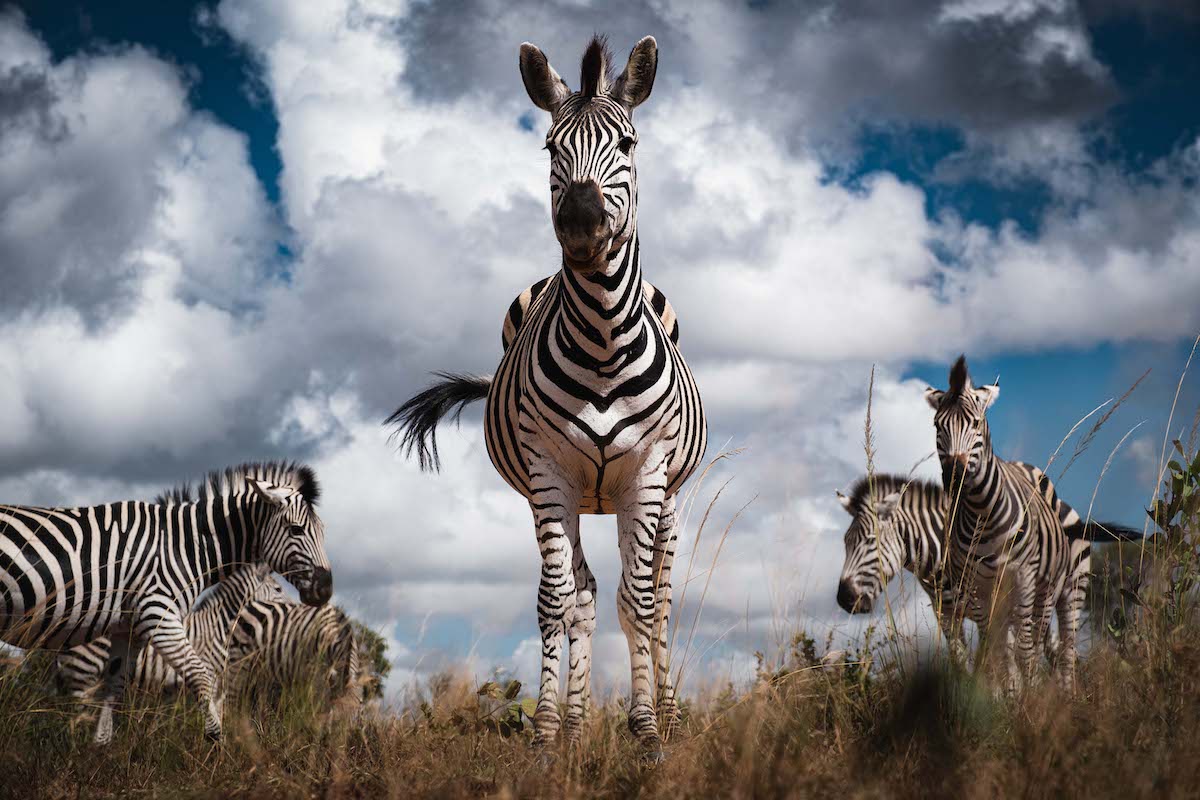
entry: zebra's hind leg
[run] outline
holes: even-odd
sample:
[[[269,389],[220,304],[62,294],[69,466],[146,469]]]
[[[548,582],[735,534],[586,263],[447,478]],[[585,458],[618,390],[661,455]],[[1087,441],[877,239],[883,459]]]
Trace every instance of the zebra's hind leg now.
[[[126,685],[133,672],[141,646],[128,630],[112,634],[108,658],[105,665],[101,693],[101,708],[93,741],[96,745],[107,745],[112,741],[114,725],[113,720],[114,707],[124,699]]]
[[[548,745],[556,739],[561,723],[558,703],[562,652],[568,624],[573,621],[577,599],[573,560],[572,542],[578,539],[578,495],[558,473],[553,464],[543,459],[530,463],[532,494],[531,503],[542,564],[537,606],[542,652],[538,702],[534,716],[535,745]]]
[[[655,587],[655,618],[653,639],[654,653],[654,668],[656,679],[656,702],[662,737],[668,740],[680,723],[680,715],[671,673],[670,652],[670,618],[672,607],[672,594],[671,573],[677,538],[676,499],[674,495],[665,500],[659,517],[654,547],[652,570]]]
[[[178,673],[187,689],[199,700],[205,716],[204,730],[206,737],[215,740],[220,738],[223,698],[217,697],[217,683],[213,669],[198,655],[187,636],[181,619],[173,610],[173,602],[166,598],[157,598],[156,602],[149,603],[138,624],[139,636],[148,640],[171,668]]]
[[[576,602],[568,629],[569,647],[568,695],[565,725],[568,742],[574,744],[579,741],[590,702],[592,639],[596,626],[596,582],[584,555],[577,525],[574,527],[575,537],[572,543],[573,569],[576,591]]]
[[[619,621],[626,636],[630,654],[632,687],[628,722],[631,732],[652,753],[661,754],[662,742],[659,732],[654,705],[652,674],[655,660],[651,645],[655,619],[656,592],[653,559],[660,515],[665,505],[665,460],[641,477],[640,484],[620,506],[617,514],[619,543],[622,565],[622,574],[617,597]]]

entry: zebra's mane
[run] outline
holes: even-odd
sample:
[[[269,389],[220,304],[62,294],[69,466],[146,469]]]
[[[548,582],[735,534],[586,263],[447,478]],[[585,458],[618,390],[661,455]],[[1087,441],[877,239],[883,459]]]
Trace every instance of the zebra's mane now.
[[[856,515],[869,508],[868,501],[874,488],[876,498],[882,498],[892,493],[901,493],[900,507],[906,506],[921,494],[932,500],[938,500],[943,491],[941,484],[926,480],[891,474],[876,474],[861,477],[851,489],[849,494],[852,512]]]
[[[951,368],[949,379],[949,387],[943,399],[943,404],[956,401],[962,396],[969,381],[969,373],[964,353],[960,355]]]
[[[580,94],[583,98],[588,99],[604,94],[612,84],[611,76],[609,71],[612,58],[607,43],[607,37],[596,33],[591,40],[582,59],[581,67]]]
[[[270,461],[266,462],[249,462],[208,473],[194,489],[191,483],[183,483],[166,490],[155,497],[152,503],[164,505],[198,502],[203,503],[211,498],[244,492],[247,487],[246,478],[253,478],[279,486],[291,486],[299,492],[309,505],[316,505],[320,496],[320,488],[312,468],[294,461]]]

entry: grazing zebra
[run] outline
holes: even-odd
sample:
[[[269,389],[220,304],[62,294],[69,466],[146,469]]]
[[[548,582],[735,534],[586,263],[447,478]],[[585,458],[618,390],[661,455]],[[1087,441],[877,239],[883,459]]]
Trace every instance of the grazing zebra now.
[[[1067,583],[1078,566],[1072,563],[1071,545],[1060,518],[1041,490],[1040,472],[999,458],[993,451],[986,413],[999,394],[998,385],[973,386],[964,356],[960,356],[951,369],[948,391],[926,389],[926,400],[935,411],[934,422],[943,486],[948,495],[949,542],[948,563],[948,589],[956,598],[958,611],[974,619],[985,637],[998,614],[1004,637],[1009,691],[1015,690],[1023,677],[1031,677],[1036,664],[1036,652],[1057,609],[1062,643],[1059,669],[1064,687],[1073,688],[1076,655],[1074,642],[1079,619],[1075,593]],[[1012,593],[1000,592],[1001,584],[1011,582]]]
[[[657,42],[648,36],[634,46],[624,72],[614,81],[609,78],[609,55],[602,40],[594,38],[583,57],[580,92],[572,93],[536,46],[522,44],[519,68],[533,104],[552,114],[545,147],[549,151],[552,222],[562,250],[562,268],[516,309],[506,349],[494,378],[441,374],[443,380],[407,401],[386,423],[397,423],[403,447],[418,454],[422,467],[438,468],[435,429],[440,418],[486,396],[485,431],[488,454],[500,475],[530,502],[542,564],[537,610],[542,643],[542,669],[534,725],[538,743],[552,742],[560,730],[559,679],[564,636],[569,640],[566,734],[569,741],[577,740],[590,694],[591,635],[594,630],[596,582],[584,558],[578,535],[578,514],[616,514],[623,573],[617,596],[619,619],[630,649],[632,694],[628,723],[635,736],[655,753],[662,747],[655,702],[669,733],[678,715],[668,667],[667,630],[671,598],[670,573],[675,548],[676,492],[701,462],[706,444],[706,423],[695,382],[643,283],[636,220],[636,135],[630,112],[650,95],[657,65]]]
[[[278,600],[250,602],[239,614],[233,626],[229,647],[229,685],[234,693],[241,691],[249,669],[284,684],[310,676],[315,665],[328,666],[327,687],[335,699],[344,696],[361,703],[364,698],[365,682],[363,678],[357,637],[350,619],[338,608],[331,605],[315,608]]]
[[[315,510],[318,491],[314,472],[298,465],[272,462],[231,468],[208,476],[195,501],[185,489],[175,491],[162,503],[127,501],[77,509],[0,506],[0,640],[19,647],[66,648],[109,636],[112,646],[95,740],[106,744],[112,737],[112,705],[121,698],[129,665],[136,662],[143,646],[151,644],[201,702],[205,712],[205,733],[214,739],[221,734],[220,704],[212,669],[199,657],[187,636],[183,620],[201,592],[242,564],[261,562],[291,581],[306,604],[323,605],[332,595],[332,578],[324,548],[324,527]]]
[[[282,585],[261,566],[244,566],[236,569],[216,584],[212,591],[198,602],[194,610],[183,618],[185,630],[197,654],[218,676],[225,671],[229,641],[235,618],[249,601],[285,601]],[[60,690],[80,699],[90,696],[102,682],[111,651],[111,642],[106,636],[76,647],[60,653],[56,661],[56,677]],[[144,647],[133,670],[127,677],[127,684],[148,691],[173,692],[183,687],[178,673],[151,646]]]
[[[848,613],[870,613],[881,590],[901,568],[911,571],[929,597],[955,657],[965,659],[966,647],[962,614],[955,614],[951,604],[943,601],[943,593],[947,588],[944,566],[945,523],[949,500],[941,485],[894,475],[881,474],[859,478],[849,495],[837,494],[839,501],[853,519],[844,536],[845,559],[837,591],[837,603]],[[1090,540],[1141,538],[1141,531],[1109,523],[1084,522],[1068,504],[1059,499],[1049,478],[1036,468],[1019,462],[1015,464],[1037,477],[1038,489],[1045,501],[1054,509],[1071,543],[1071,572],[1067,585],[1079,609],[1083,608],[1090,569]],[[1049,632],[1043,641],[1046,657],[1057,664],[1058,639]]]

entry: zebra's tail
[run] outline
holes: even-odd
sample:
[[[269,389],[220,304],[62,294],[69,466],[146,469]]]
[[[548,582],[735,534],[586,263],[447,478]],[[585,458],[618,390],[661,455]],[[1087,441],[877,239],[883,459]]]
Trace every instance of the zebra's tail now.
[[[1082,519],[1068,527],[1065,531],[1070,539],[1084,539],[1103,542],[1140,540],[1144,538],[1144,534],[1142,530],[1113,523],[1092,521],[1085,523]]]
[[[436,439],[436,425],[447,415],[453,414],[453,419],[457,422],[466,406],[475,401],[486,398],[492,382],[492,377],[457,373],[435,372],[435,376],[441,379],[408,400],[384,421],[385,426],[395,426],[393,438],[399,437],[399,447],[408,457],[416,450],[421,471],[440,471],[440,461]]]

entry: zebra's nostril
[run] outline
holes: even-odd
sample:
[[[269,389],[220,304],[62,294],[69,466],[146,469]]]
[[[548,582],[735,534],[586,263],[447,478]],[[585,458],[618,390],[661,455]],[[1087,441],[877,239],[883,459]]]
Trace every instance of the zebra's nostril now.
[[[837,596],[837,602],[842,609],[853,614],[857,597],[857,593],[852,589],[848,581],[843,580],[839,582]]]

